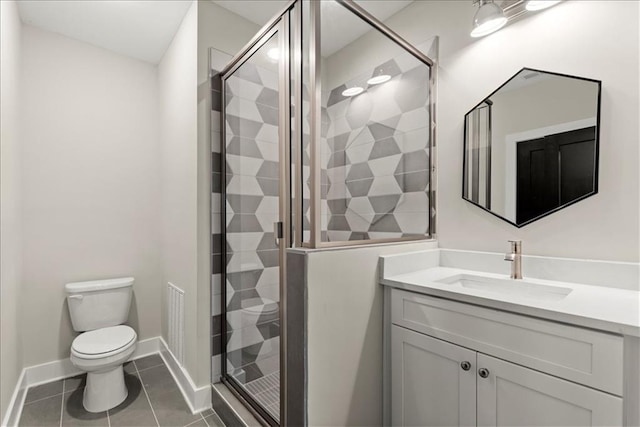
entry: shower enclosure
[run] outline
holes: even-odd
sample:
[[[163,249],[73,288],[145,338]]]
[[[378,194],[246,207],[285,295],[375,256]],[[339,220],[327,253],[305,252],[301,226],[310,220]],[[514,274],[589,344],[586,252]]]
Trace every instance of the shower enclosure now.
[[[305,392],[287,387],[288,378],[303,378],[304,340],[288,340],[289,324],[286,285],[286,250],[290,248],[317,248],[432,238],[434,233],[433,160],[434,142],[433,63],[425,50],[412,46],[351,0],[321,1],[296,0],[289,3],[220,73],[222,149],[221,158],[222,224],[221,259],[222,271],[222,380],[252,411],[270,425],[299,423],[300,409],[287,406]]]

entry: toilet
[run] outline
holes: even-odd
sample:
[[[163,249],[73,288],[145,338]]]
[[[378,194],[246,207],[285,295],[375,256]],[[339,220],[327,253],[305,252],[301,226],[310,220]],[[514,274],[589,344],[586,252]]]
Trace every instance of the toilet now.
[[[241,301],[241,310],[243,321],[242,323],[244,327],[251,326],[256,326],[260,320],[265,321],[279,320],[279,307],[278,303],[272,300],[264,298],[252,298]],[[272,351],[272,344],[271,340],[267,340],[262,343],[262,346],[258,347],[250,346],[243,349],[244,352],[256,356],[260,353],[265,354],[270,354]]]
[[[70,359],[74,366],[87,373],[87,379],[83,397],[83,406],[89,412],[102,412],[117,406],[125,400],[128,394],[124,380],[123,365],[133,353],[136,347],[137,335],[134,329],[122,324],[127,321],[131,301],[134,278],[128,277],[114,279],[69,283],[65,285],[70,316],[74,330],[82,333],[75,338],[72,344]]]

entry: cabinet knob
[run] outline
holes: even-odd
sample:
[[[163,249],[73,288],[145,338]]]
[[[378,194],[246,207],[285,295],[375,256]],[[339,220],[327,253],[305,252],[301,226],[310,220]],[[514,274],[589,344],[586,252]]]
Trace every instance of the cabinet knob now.
[[[489,370],[485,368],[482,368],[478,370],[478,373],[481,378],[488,378],[490,374]]]
[[[469,371],[471,367],[471,363],[467,361],[462,361],[460,367],[465,371]]]

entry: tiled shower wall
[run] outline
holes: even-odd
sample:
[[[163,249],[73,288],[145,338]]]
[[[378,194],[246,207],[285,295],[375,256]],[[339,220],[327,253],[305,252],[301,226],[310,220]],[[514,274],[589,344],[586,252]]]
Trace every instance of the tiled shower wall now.
[[[323,187],[327,185],[326,198],[323,202],[323,224],[326,228],[328,241],[362,240],[414,236],[424,236],[429,230],[429,203],[427,194],[430,174],[429,149],[429,68],[406,52],[381,64],[338,87],[325,92],[322,121],[328,132],[322,148],[323,157]],[[366,80],[380,72],[390,75],[391,79],[385,83],[367,86]],[[352,86],[365,87],[364,93],[351,97],[342,96],[342,91]]]
[[[279,369],[279,260],[273,232],[273,223],[278,217],[278,113],[277,72],[246,62],[227,80],[226,129],[227,211],[227,247],[223,249],[220,226],[221,194],[222,183],[220,145],[213,144],[213,185],[212,228],[218,231],[213,236],[213,295],[212,378],[215,382],[220,375],[220,363],[227,363],[227,371],[245,383],[275,372]],[[222,249],[227,253],[227,319],[221,315],[221,291]],[[212,83],[214,100],[221,99],[221,82],[219,76],[215,76]],[[212,118],[220,123],[220,105],[214,101]],[[227,361],[221,361],[222,339],[227,339]],[[221,337],[222,321],[227,321],[227,337]],[[220,141],[220,130],[214,126],[213,141]]]

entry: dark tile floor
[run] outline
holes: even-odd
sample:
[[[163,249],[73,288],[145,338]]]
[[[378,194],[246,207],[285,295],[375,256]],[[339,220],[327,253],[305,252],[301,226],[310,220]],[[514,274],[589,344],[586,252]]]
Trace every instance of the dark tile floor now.
[[[59,426],[152,427],[202,427],[225,426],[218,416],[210,409],[198,414],[192,414],[173,378],[159,355],[153,355],[124,364],[125,379],[129,392],[127,399],[119,406],[103,413],[88,413],[82,406],[83,391],[85,384],[85,375],[70,378],[34,387],[28,390],[19,425],[24,427],[39,426]]]

